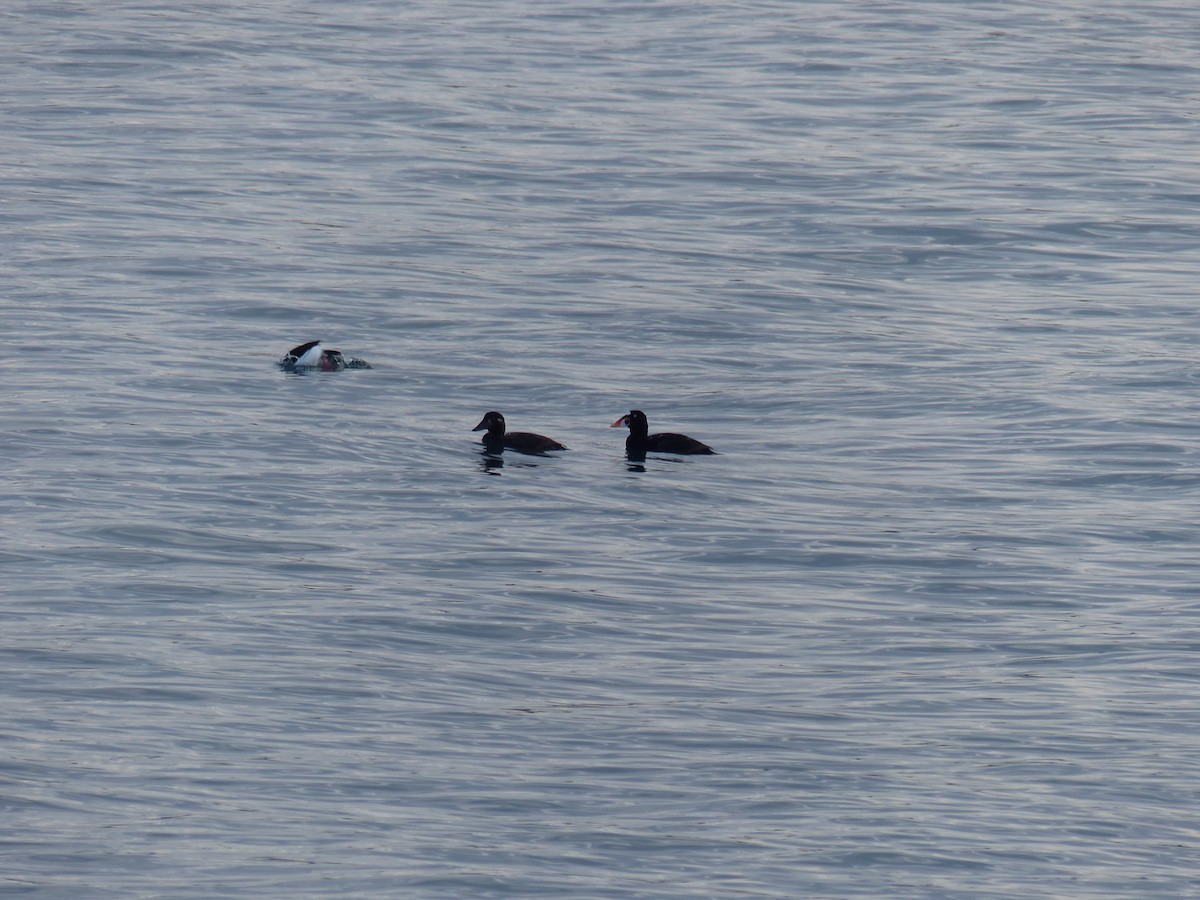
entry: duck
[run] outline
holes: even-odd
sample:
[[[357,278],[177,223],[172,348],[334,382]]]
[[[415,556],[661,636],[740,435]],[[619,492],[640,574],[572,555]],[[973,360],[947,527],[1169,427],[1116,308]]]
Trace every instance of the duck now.
[[[291,371],[309,369],[318,369],[322,371],[340,371],[344,369],[371,369],[370,364],[363,360],[355,358],[347,359],[340,351],[326,347],[321,341],[317,340],[300,345],[289,351],[280,361],[281,368]]]
[[[691,455],[704,455],[715,454],[714,450],[706,444],[682,434],[666,432],[648,435],[648,417],[641,411],[635,409],[622,416],[609,427],[613,428],[627,426],[630,432],[626,441],[626,452],[629,457],[644,457],[647,452],[658,452]]]
[[[506,432],[506,423],[503,415],[496,411],[488,411],[473,431],[487,431],[481,440],[488,452],[499,452],[505,449],[510,449],[527,453],[544,453],[548,451],[567,450],[566,446],[546,436],[527,432]]]

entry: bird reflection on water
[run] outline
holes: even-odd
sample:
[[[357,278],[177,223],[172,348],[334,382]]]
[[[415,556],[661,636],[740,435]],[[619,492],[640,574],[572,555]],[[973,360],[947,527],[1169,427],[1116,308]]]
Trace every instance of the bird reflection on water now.
[[[527,468],[538,467],[538,463],[528,459],[529,456],[542,456],[547,459],[554,459],[546,454],[522,454],[523,458],[511,459],[506,461],[502,451],[496,452],[485,448],[480,452],[479,461],[480,470],[485,474],[494,475],[501,475],[500,469],[505,468],[507,462],[508,468]]]

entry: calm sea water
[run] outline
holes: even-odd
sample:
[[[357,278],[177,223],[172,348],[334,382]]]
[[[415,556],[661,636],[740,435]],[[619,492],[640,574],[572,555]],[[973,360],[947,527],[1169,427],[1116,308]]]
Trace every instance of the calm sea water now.
[[[1200,13],[1192,4],[1135,2],[479,2],[21,3],[0,10],[0,323],[8,346],[0,365],[0,895],[37,897],[1178,897],[1200,893],[1200,418],[1198,346]],[[719,456],[627,462],[613,420],[631,408],[716,446]],[[472,426],[491,408],[572,448],[551,457],[482,458]],[[289,347],[316,337],[375,364],[373,370],[288,376],[274,362]]]

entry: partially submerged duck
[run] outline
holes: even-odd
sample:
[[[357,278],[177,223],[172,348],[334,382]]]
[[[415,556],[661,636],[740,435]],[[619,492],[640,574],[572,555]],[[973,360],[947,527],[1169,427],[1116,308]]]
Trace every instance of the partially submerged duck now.
[[[659,452],[692,455],[700,455],[715,454],[714,450],[705,444],[686,435],[667,432],[650,435],[648,431],[648,419],[641,410],[632,410],[612,424],[613,428],[627,426],[630,432],[626,441],[627,456],[634,458],[644,457],[647,452]]]
[[[506,423],[502,414],[495,411],[488,411],[473,431],[487,431],[481,440],[488,452],[499,452],[505,449],[511,449],[527,453],[539,453],[567,449],[564,445],[546,436],[527,432],[506,432]]]
[[[280,366],[288,371],[305,370],[338,371],[345,369],[368,369],[372,367],[365,360],[354,358],[346,359],[340,351],[328,348],[319,341],[312,341],[296,347],[289,351],[280,361]]]

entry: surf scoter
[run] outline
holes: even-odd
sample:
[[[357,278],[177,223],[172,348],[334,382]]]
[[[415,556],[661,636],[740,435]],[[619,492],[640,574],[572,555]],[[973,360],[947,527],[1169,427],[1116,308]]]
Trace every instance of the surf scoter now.
[[[648,434],[648,419],[641,410],[632,410],[627,414],[618,419],[611,427],[628,426],[630,433],[626,441],[627,455],[633,457],[644,457],[647,452],[660,452],[691,455],[714,454],[714,450],[701,442],[682,434],[669,433]]]
[[[280,361],[281,367],[291,371],[309,369],[318,369],[322,371],[339,371],[345,369],[367,369],[372,368],[365,360],[354,358],[347,360],[340,351],[327,348],[319,341],[312,341],[296,347],[289,351]]]
[[[502,414],[495,411],[488,411],[479,423],[472,431],[487,430],[481,441],[489,452],[497,452],[507,448],[528,453],[542,453],[549,451],[568,449],[563,445],[546,436],[525,432],[506,432],[506,423]]]

